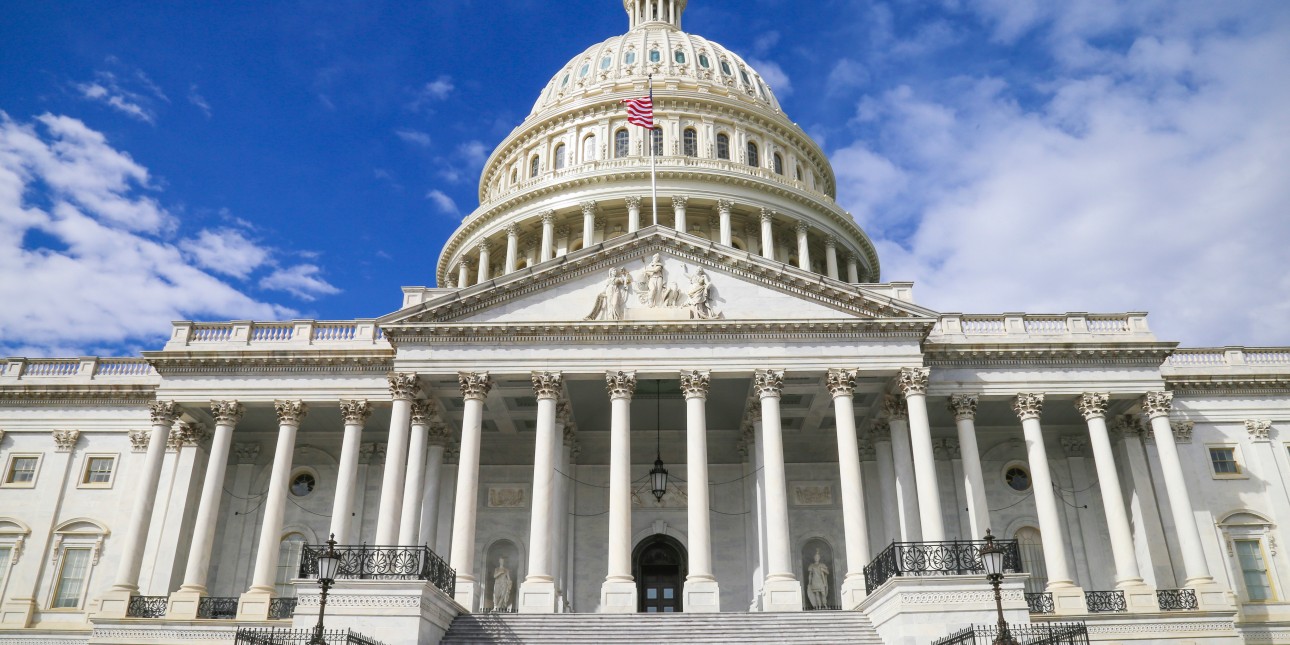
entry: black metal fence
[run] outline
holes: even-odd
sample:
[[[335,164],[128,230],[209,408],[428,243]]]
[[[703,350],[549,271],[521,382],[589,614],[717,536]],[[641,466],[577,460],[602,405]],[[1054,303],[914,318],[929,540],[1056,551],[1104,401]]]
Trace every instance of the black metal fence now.
[[[1085,591],[1087,609],[1089,613],[1123,612],[1127,611],[1127,605],[1124,593],[1121,591]]]
[[[198,619],[236,619],[239,602],[239,597],[204,597],[199,600],[197,615]]]
[[[805,602],[803,608],[804,611],[842,611],[840,604],[829,603],[819,606],[812,606],[809,602]]]
[[[268,619],[273,620],[289,619],[293,617],[297,602],[296,597],[275,597],[270,599],[268,615]]]
[[[1030,614],[1048,614],[1055,613],[1055,606],[1053,597],[1051,593],[1043,592],[1037,593],[1024,593],[1025,597]]]
[[[880,553],[864,570],[867,593],[871,593],[892,577],[973,574],[984,574],[985,570],[979,554],[980,548],[985,545],[985,541],[968,541],[922,542],[894,542]],[[994,540],[994,545],[1005,552],[1004,569],[1006,573],[1018,573],[1023,571],[1019,547],[1016,540]]]
[[[308,645],[315,634],[314,630],[308,629],[241,628],[236,631],[235,645]],[[380,642],[348,630],[332,630],[322,632],[323,639],[327,645],[384,645]]]
[[[127,609],[127,617],[138,618],[161,618],[166,616],[168,605],[168,596],[131,596]]]
[[[1178,611],[1195,610],[1199,609],[1198,600],[1196,593],[1193,589],[1162,589],[1157,591],[1157,596],[1159,608],[1163,611]]]
[[[1089,641],[1085,622],[1075,623],[1043,623],[1009,626],[1008,632],[1018,645],[1087,645]],[[935,641],[933,645],[992,645],[999,634],[998,626],[979,625],[965,629]]]
[[[453,595],[456,575],[455,571],[441,558],[426,546],[389,546],[345,545],[335,547],[341,559],[336,578],[343,579],[424,580],[430,582],[446,594]],[[302,578],[317,577],[318,556],[326,551],[327,545],[308,545],[303,548],[299,573]]]

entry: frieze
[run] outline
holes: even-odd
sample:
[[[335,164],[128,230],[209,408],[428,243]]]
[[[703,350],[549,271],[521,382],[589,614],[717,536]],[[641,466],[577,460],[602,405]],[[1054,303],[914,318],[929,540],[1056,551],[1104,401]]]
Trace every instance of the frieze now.
[[[527,504],[527,490],[521,486],[506,487],[502,486],[489,486],[487,490],[486,504],[487,508],[525,508]]]
[[[831,484],[811,482],[796,482],[791,485],[791,500],[793,505],[801,507],[810,506],[832,506],[834,502],[833,488]]]

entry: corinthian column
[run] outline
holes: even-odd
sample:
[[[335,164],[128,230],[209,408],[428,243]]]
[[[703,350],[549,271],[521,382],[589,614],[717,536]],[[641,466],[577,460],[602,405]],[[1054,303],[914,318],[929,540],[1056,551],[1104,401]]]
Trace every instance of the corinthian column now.
[[[520,586],[518,610],[522,613],[554,613],[557,608],[557,592],[552,567],[550,539],[553,534],[552,515],[554,490],[557,401],[562,390],[562,374],[558,372],[532,372],[531,378],[537,403],[537,419],[535,439],[529,550],[528,574]]]
[[[687,510],[689,568],[683,591],[683,607],[688,612],[719,612],[719,584],[713,575],[709,509],[709,485],[706,436],[706,402],[710,381],[710,372],[691,370],[680,372],[680,385],[686,401],[687,417],[687,478],[689,482]]]
[[[870,435],[874,444],[876,467],[878,472],[883,528],[887,541],[903,541],[899,499],[897,495],[897,481],[893,455],[892,431],[889,420],[875,419],[871,428]]]
[[[478,255],[477,283],[482,283],[490,280],[490,253],[491,249],[489,243],[485,240],[478,243],[476,247]]]
[[[464,288],[469,285],[470,271],[470,261],[463,257],[459,262],[458,269],[457,288]]]
[[[848,253],[846,262],[847,272],[847,278],[848,282],[854,284],[860,282],[857,261],[854,255]]]
[[[808,223],[799,220],[795,225],[797,245],[798,265],[799,268],[807,271],[811,270],[809,251],[808,234],[810,227]]]
[[[417,546],[421,525],[422,497],[424,486],[427,446],[432,403],[422,400],[412,402],[410,413],[410,431],[398,534],[398,546]]]
[[[406,469],[412,402],[419,389],[418,376],[414,373],[391,372],[387,377],[390,392],[393,401],[387,443],[375,539],[375,545],[388,546],[398,544],[402,498]]]
[[[922,537],[924,541],[943,541],[945,537],[937,477],[935,456],[926,404],[926,391],[930,372],[929,368],[905,368],[900,371],[899,384],[907,403],[909,418],[910,443],[913,457],[920,513]]]
[[[251,586],[239,599],[238,620],[267,620],[270,601],[275,589],[279,550],[295,442],[299,426],[307,411],[307,405],[301,400],[279,400],[274,402],[279,424],[279,430],[268,488],[264,501],[264,512]]]
[[[583,215],[583,223],[582,232],[583,248],[588,248],[594,245],[595,217],[597,209],[597,205],[595,201],[587,201],[580,204]]]
[[[719,218],[719,242],[724,245],[728,246],[732,245],[731,211],[733,204],[732,200],[723,199],[719,199],[716,204]]]
[[[978,403],[977,395],[951,395],[949,402],[949,410],[954,414],[956,425],[962,463],[964,488],[966,492],[971,539],[979,539],[991,527],[990,523],[979,450],[975,432],[974,420]]]
[[[1174,393],[1167,391],[1147,392],[1142,401],[1142,405],[1149,418],[1152,432],[1155,439],[1171,513],[1182,553],[1187,587],[1203,587],[1215,585],[1205,558],[1198,528],[1186,484],[1186,476],[1181,465],[1172,428],[1168,420]]]
[[[457,602],[470,611],[474,611],[478,589],[474,572],[476,509],[478,502],[478,486],[479,460],[482,429],[483,403],[492,385],[488,372],[458,372],[459,385],[464,399],[461,442],[459,452],[453,528],[449,562],[457,574],[454,597]]]
[[[539,261],[542,262],[548,261],[554,257],[554,240],[555,210],[546,210],[541,212],[540,216],[542,224],[540,248],[539,253]]]
[[[894,395],[887,395],[884,400],[884,410],[889,422],[895,480],[896,510],[899,522],[899,537],[901,541],[916,542],[923,540],[922,535],[913,457],[911,449],[908,425],[908,410],[905,398]]]
[[[839,271],[836,247],[836,238],[832,235],[828,235],[825,239],[825,250],[826,274],[833,279],[839,279]]]
[[[636,232],[640,227],[640,209],[642,197],[633,195],[625,198],[628,211],[628,233]]]
[[[841,586],[842,609],[851,609],[860,603],[866,594],[863,568],[870,562],[870,554],[858,444],[855,427],[853,396],[857,372],[853,370],[829,369],[825,382],[833,397],[839,460],[839,467],[846,552],[847,570]]]
[[[688,201],[688,196],[677,195],[672,197],[672,201],[674,210],[674,228],[679,232],[686,232],[687,228],[686,209]]]
[[[784,375],[784,370],[767,369],[755,371],[754,388],[760,400],[761,407],[766,493],[767,546],[768,573],[764,586],[763,611],[801,611],[803,601],[800,581],[795,576],[792,561],[788,514],[786,480],[781,426],[780,405]]]
[[[340,410],[344,423],[344,434],[338,468],[337,483],[330,528],[330,533],[334,535],[338,544],[345,545],[353,543],[352,537],[354,502],[357,490],[357,477],[364,424],[371,413],[370,403],[366,400],[340,400]]]
[[[438,534],[439,506],[446,449],[451,439],[450,431],[441,423],[433,421],[428,437],[425,484],[422,496],[421,526],[419,543],[426,544],[438,553],[439,549],[437,544]]]
[[[774,211],[763,208],[760,212],[760,248],[762,256],[773,261],[775,258],[775,250],[773,230],[773,225]]]
[[[519,227],[513,223],[506,226],[507,240],[506,253],[503,271],[505,275],[516,271],[519,247]]]
[[[637,592],[631,567],[631,500],[630,449],[630,405],[636,383],[635,373],[630,371],[616,371],[606,373],[607,390],[611,400],[610,477],[608,532],[608,574],[602,585],[600,611],[604,613],[633,613],[637,607]]]

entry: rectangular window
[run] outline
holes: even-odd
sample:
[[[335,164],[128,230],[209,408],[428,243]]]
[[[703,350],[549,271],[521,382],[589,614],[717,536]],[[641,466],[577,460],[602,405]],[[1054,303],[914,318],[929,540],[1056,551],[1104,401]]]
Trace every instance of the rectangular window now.
[[[64,550],[55,588],[54,597],[51,604],[51,608],[79,608],[83,594],[85,580],[88,574],[90,558],[90,550],[86,548],[69,548]]]
[[[1269,601],[1274,599],[1260,540],[1254,539],[1235,540],[1235,546],[1245,588],[1249,600],[1254,602]]]
[[[0,546],[0,589],[3,589],[12,553],[12,546]]]
[[[34,482],[39,460],[38,456],[15,456],[11,458],[9,469],[4,480],[6,484],[22,484]]]
[[[1235,448],[1229,447],[1211,447],[1209,451],[1214,474],[1219,475],[1233,475],[1240,474],[1240,469],[1236,459]]]
[[[115,459],[114,457],[106,456],[91,456],[87,458],[85,471],[83,477],[82,483],[87,484],[107,484],[111,483]]]

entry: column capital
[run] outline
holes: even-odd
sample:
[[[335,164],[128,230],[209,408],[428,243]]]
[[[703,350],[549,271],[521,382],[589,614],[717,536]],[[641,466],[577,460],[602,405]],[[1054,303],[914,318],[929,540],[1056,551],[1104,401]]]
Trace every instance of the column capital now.
[[[686,399],[693,398],[706,398],[709,390],[710,380],[710,372],[698,370],[684,370],[680,372],[680,387]]]
[[[855,387],[855,380],[857,376],[857,370],[834,368],[830,368],[826,374],[826,386],[833,397],[853,395]]]
[[[239,402],[235,400],[210,400],[211,411],[217,425],[235,426],[243,415],[245,410],[244,406]]]
[[[687,207],[689,197],[685,195],[675,195],[671,198],[674,209],[675,208],[683,209]]]
[[[833,234],[829,234],[825,236],[824,243],[826,248],[831,248],[836,249],[837,243],[837,239]]]
[[[1085,420],[1101,417],[1105,417],[1106,410],[1109,400],[1109,393],[1101,392],[1085,392],[1075,399],[1075,405]]]
[[[554,209],[545,209],[538,213],[540,219],[543,224],[553,224],[555,220],[556,212]]]
[[[432,445],[447,446],[452,440],[452,432],[442,423],[436,421],[430,423],[428,437],[428,444]]]
[[[898,384],[903,394],[907,396],[922,394],[926,395],[930,374],[930,368],[920,367],[907,367],[901,369],[898,378]]]
[[[1153,418],[1163,416],[1168,416],[1171,408],[1173,396],[1173,392],[1169,391],[1159,391],[1155,392],[1147,392],[1142,399],[1142,406],[1149,418]]]
[[[460,389],[464,398],[468,400],[475,399],[483,400],[486,397],[492,386],[491,378],[488,372],[458,372],[458,380]]]
[[[1015,412],[1021,420],[1034,419],[1038,419],[1042,413],[1042,409],[1045,396],[1043,393],[1018,393],[1013,401],[1013,408]]]
[[[625,198],[625,203],[629,209],[639,209],[641,205],[642,201],[642,197],[637,195],[630,195]]]
[[[567,225],[562,224],[555,227],[555,237],[561,239],[566,238],[571,235],[572,231],[571,227]]]
[[[884,419],[875,419],[872,423],[869,435],[874,442],[891,442],[891,431],[889,422]]]
[[[598,214],[593,217],[593,230],[605,230],[607,226],[607,220],[605,216],[601,214]]]
[[[1266,442],[1270,441],[1271,420],[1265,419],[1247,419],[1244,423],[1251,440],[1255,442]]]
[[[557,420],[568,428],[573,422],[570,402],[567,399],[557,400],[556,408]]]
[[[620,398],[631,399],[636,385],[636,376],[634,371],[620,371],[606,372],[606,378],[607,390],[611,399],[616,399]]]
[[[80,430],[53,430],[51,434],[55,444],[56,452],[71,452],[74,448],[79,438],[80,434]]]
[[[1113,425],[1113,430],[1124,436],[1132,435],[1142,440],[1151,441],[1150,434],[1146,429],[1139,416],[1132,414],[1125,414],[1115,417]]]
[[[345,424],[350,425],[362,425],[371,413],[371,406],[368,400],[340,400],[340,410]]]
[[[770,397],[779,398],[782,393],[785,370],[779,369],[758,369],[754,375],[754,387],[760,399],[764,399]]]
[[[261,447],[259,442],[240,442],[233,444],[233,453],[236,464],[254,464],[258,457]]]
[[[537,399],[557,399],[560,395],[562,391],[562,373],[557,371],[533,371],[531,374],[531,380],[535,395]]]
[[[596,201],[592,200],[588,200],[579,203],[580,208],[584,216],[594,216],[597,212],[598,206]]]
[[[716,208],[719,213],[723,212],[729,214],[730,210],[733,208],[734,204],[733,200],[723,199],[718,199],[716,202]]]
[[[474,245],[475,250],[481,255],[490,254],[492,246],[488,240],[481,240]]]
[[[577,433],[573,428],[566,425],[561,432],[562,438],[562,444],[566,446],[571,446],[577,443]]]
[[[770,209],[766,208],[761,208],[759,215],[761,222],[771,222],[775,216],[776,212]]]
[[[185,446],[195,446],[209,435],[208,431],[201,424],[185,422],[181,422],[172,427],[167,440],[167,451],[176,452]]]
[[[749,424],[754,424],[762,419],[761,409],[759,403],[754,401],[749,401],[748,405],[745,411],[745,418]]]
[[[857,445],[859,461],[872,461],[876,460],[876,449],[874,445],[874,439],[870,438],[859,439]]]
[[[974,420],[976,413],[979,399],[978,395],[972,394],[956,394],[950,396],[948,402],[948,408],[954,415],[956,420]]]
[[[365,442],[360,444],[360,462],[368,464],[384,463],[386,452],[386,443],[380,442]]]
[[[1085,457],[1088,444],[1088,440],[1086,436],[1072,435],[1064,435],[1059,438],[1064,454],[1069,458],[1074,457]]]
[[[416,399],[411,402],[410,411],[410,425],[417,425],[428,426],[435,409],[433,402],[425,399]]]
[[[803,234],[809,231],[811,227],[807,221],[798,219],[794,224],[794,228],[799,234]]]
[[[132,447],[132,451],[137,453],[146,451],[150,440],[151,431],[143,429],[132,429],[128,431],[127,435]]]
[[[289,425],[298,426],[307,413],[307,405],[301,400],[275,400],[274,406],[280,425]]]
[[[395,400],[410,400],[416,397],[419,390],[419,378],[416,373],[404,372],[391,372],[387,374],[387,380],[391,398]]]
[[[933,453],[935,459],[944,460],[961,459],[961,454],[960,445],[958,439],[954,438],[940,438],[933,440]]]
[[[469,270],[474,266],[474,261],[469,258],[461,258],[459,261],[459,266]]]
[[[889,394],[884,396],[883,403],[883,411],[889,420],[904,420],[908,418],[908,411],[907,402],[904,397]]]
[[[153,425],[172,425],[180,415],[181,411],[178,405],[175,401],[155,401],[148,404],[151,420]]]
[[[1171,422],[1171,427],[1173,431],[1176,443],[1191,443],[1195,422],[1188,420],[1179,420]]]

